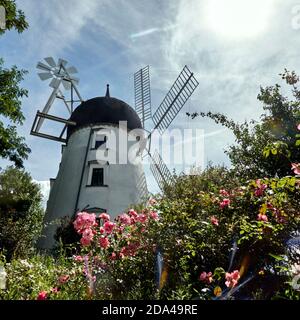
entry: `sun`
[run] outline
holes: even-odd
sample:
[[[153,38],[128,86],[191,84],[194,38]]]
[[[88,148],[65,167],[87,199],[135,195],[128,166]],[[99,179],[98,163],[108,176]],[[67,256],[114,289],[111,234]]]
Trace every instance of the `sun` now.
[[[231,39],[247,39],[259,36],[261,34],[265,31],[270,24],[270,20],[274,0],[207,0],[204,10],[205,25],[219,36]]]

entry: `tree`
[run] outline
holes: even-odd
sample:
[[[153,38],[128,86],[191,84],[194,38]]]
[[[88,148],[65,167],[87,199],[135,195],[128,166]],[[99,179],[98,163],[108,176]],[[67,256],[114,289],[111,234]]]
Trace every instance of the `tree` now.
[[[16,125],[22,125],[24,120],[25,119],[21,109],[21,99],[27,96],[27,90],[20,87],[20,83],[27,71],[20,70],[15,66],[9,69],[3,67],[4,61],[0,57],[0,115],[7,119],[5,122],[0,120],[0,156],[13,162],[18,167],[23,167],[23,160],[27,158],[30,151],[23,138],[18,135]],[[6,24],[7,30],[16,29],[19,33],[24,31],[29,26],[25,20],[24,13],[16,8],[15,1],[0,0],[0,5],[4,6],[6,13]],[[0,34],[4,33],[4,30],[0,30]],[[8,121],[11,124],[7,124]]]
[[[33,182],[31,176],[22,169],[18,169],[13,167],[9,167],[0,174],[0,247],[4,252],[8,259],[15,257],[23,257],[27,255],[37,240],[41,233],[44,213],[41,205],[42,197],[39,186]]]
[[[284,96],[281,92],[281,86],[278,84],[261,89],[257,99],[263,103],[263,108],[265,112],[261,117],[261,121],[257,122],[253,120],[249,122],[245,121],[243,124],[236,123],[225,115],[220,113],[199,113],[187,114],[193,118],[199,115],[203,117],[208,117],[233,131],[235,136],[236,144],[229,147],[225,153],[229,156],[235,172],[241,178],[245,179],[268,177],[282,177],[293,174],[291,168],[291,164],[299,161],[300,157],[300,149],[297,141],[299,132],[298,127],[300,120],[300,92],[297,87],[299,79],[295,73],[286,70],[281,75],[288,85],[292,87],[292,100]]]
[[[19,33],[23,32],[24,30],[28,28],[28,24],[25,18],[24,12],[20,10],[18,10],[16,5],[15,0],[0,0],[0,6],[4,6],[6,13],[6,30],[16,29]],[[6,31],[0,29],[0,35],[4,33]]]

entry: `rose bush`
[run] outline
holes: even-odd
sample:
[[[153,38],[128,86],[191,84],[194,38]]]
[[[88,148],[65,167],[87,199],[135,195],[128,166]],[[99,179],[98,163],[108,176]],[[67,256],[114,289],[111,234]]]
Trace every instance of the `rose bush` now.
[[[172,189],[155,201],[151,200],[140,213],[132,209],[112,220],[109,214],[96,215],[83,212],[78,213],[73,223],[74,228],[80,237],[80,248],[73,257],[59,256],[55,262],[54,258],[40,256],[34,260],[23,261],[15,260],[5,266],[8,274],[7,291],[1,291],[2,298],[11,299],[156,299],[164,298],[183,299],[194,298],[205,299],[252,298],[271,298],[284,295],[295,298],[299,295],[288,283],[292,278],[289,269],[290,261],[296,262],[289,254],[287,243],[293,233],[300,229],[300,179],[292,176],[279,179],[262,179],[250,181],[244,186],[232,186],[232,181],[225,179],[221,185],[215,177],[219,174],[220,168],[210,168],[198,176],[177,176]],[[231,174],[222,169],[224,175]],[[283,262],[289,258],[289,265]]]

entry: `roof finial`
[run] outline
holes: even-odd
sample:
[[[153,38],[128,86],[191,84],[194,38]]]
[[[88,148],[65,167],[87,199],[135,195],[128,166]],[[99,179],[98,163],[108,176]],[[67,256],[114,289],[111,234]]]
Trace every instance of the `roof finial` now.
[[[108,98],[110,98],[109,85],[108,83],[107,86],[106,95],[104,95]]]

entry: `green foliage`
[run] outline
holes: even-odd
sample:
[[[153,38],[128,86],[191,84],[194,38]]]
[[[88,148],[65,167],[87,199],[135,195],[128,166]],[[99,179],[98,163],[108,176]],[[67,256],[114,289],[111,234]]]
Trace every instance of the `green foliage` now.
[[[13,257],[26,257],[31,251],[41,232],[44,212],[41,206],[42,197],[40,191],[39,186],[33,182],[29,174],[24,171],[9,166],[5,171],[1,172],[0,177],[0,245],[1,251],[4,251],[8,260],[9,260]]]
[[[300,92],[297,86],[299,79],[294,72],[285,71],[281,76],[291,88],[292,100],[282,94],[280,85],[261,88],[257,99],[263,104],[264,114],[262,114],[260,122],[252,121],[239,124],[220,113],[200,113],[199,115],[203,117],[208,117],[233,131],[235,136],[236,144],[229,147],[226,152],[230,159],[237,176],[244,180],[253,179],[260,177],[283,177],[292,174],[291,169],[291,163],[299,161],[300,157],[299,138],[299,132],[297,127],[300,122]]]
[[[108,223],[109,232],[104,226],[108,217],[98,217],[97,224],[95,215],[81,213],[75,224],[76,230],[81,235],[80,244],[72,245],[74,233],[72,222],[64,220],[56,238],[62,245],[63,251],[56,258],[35,256],[26,262],[17,259],[5,264],[8,275],[8,289],[0,293],[2,299],[36,299],[39,294],[48,299],[269,299],[300,299],[299,291],[295,286],[295,278],[300,275],[299,254],[287,248],[287,241],[300,230],[300,176],[290,176],[299,170],[299,153],[300,93],[296,86],[299,80],[295,73],[285,70],[281,77],[292,87],[293,101],[280,94],[280,86],[262,88],[258,98],[264,105],[265,112],[260,123],[254,122],[237,124],[222,114],[202,114],[233,130],[237,143],[227,151],[234,169],[210,166],[198,175],[174,175],[174,182],[144,208],[139,208],[140,215],[133,210],[112,224]],[[4,197],[5,212],[10,212],[11,219],[29,203],[9,201]],[[163,261],[158,269],[157,253],[161,253]],[[9,199],[11,181],[4,196]],[[73,260],[69,255],[75,252],[80,255]],[[67,280],[61,283],[60,276]],[[14,211],[10,207],[19,209]]]
[[[30,150],[26,144],[24,138],[18,135],[16,125],[22,125],[24,118],[21,108],[21,99],[27,96],[27,90],[20,87],[20,83],[27,71],[20,70],[15,66],[9,69],[3,67],[3,61],[0,57],[0,115],[6,118],[6,121],[0,121],[0,156],[13,162],[18,167],[23,167],[23,160],[27,158]],[[24,31],[28,26],[23,12],[17,9],[15,1],[7,0],[0,0],[0,6],[4,6],[6,13],[6,30],[0,30],[0,35],[4,33],[7,30],[15,29],[20,33]],[[11,121],[11,125],[7,123]]]
[[[18,136],[16,124],[21,125],[25,119],[21,110],[21,99],[25,96],[27,96],[27,91],[19,87],[20,82],[23,80],[23,77],[26,72],[22,70],[18,70],[16,66],[15,66],[10,69],[3,68],[3,60],[0,58],[0,114],[15,125],[7,125],[2,121],[0,121],[0,156],[13,162],[18,167],[23,167],[23,159],[27,159],[30,150],[24,141],[25,141],[23,137]]]
[[[294,177],[267,179],[249,182],[243,186],[236,185],[232,188],[220,191],[226,185],[232,185],[234,180],[223,180],[232,173],[223,169],[220,176],[220,168],[210,168],[201,175],[197,176],[179,176],[171,191],[159,200],[157,208],[161,217],[157,234],[158,243],[165,255],[165,262],[168,273],[168,282],[161,293],[165,299],[173,292],[186,288],[186,294],[192,295],[195,291],[200,292],[205,287],[199,280],[199,273],[204,272],[212,272],[221,268],[228,270],[235,242],[237,246],[231,270],[242,270],[244,280],[251,275],[255,275],[250,287],[245,290],[248,297],[253,295],[259,289],[262,279],[258,276],[260,270],[264,270],[272,279],[273,283],[279,283],[284,288],[287,277],[280,276],[274,269],[277,263],[274,257],[286,253],[285,244],[293,232],[299,230],[300,224],[299,208],[300,204],[300,180]],[[224,292],[224,275],[220,283],[220,273],[215,271],[213,284],[209,287],[212,297],[214,286],[220,286]],[[229,199],[231,203],[223,208],[220,205],[225,198]],[[211,221],[211,217],[217,218],[219,225],[214,225]],[[219,174],[220,180],[216,184],[212,182]],[[260,220],[259,215],[267,216],[267,221]],[[266,298],[276,293],[264,293]]]
[[[55,259],[49,256],[44,256],[36,255],[32,257],[33,258],[13,260],[9,263],[4,263],[7,274],[6,290],[0,290],[0,299],[13,300],[35,300],[41,291],[47,291],[47,299],[57,300],[55,299],[64,300],[88,299],[88,284],[84,275],[82,265],[77,263],[71,258],[59,257]]]
[[[4,6],[6,13],[6,30],[16,29],[18,33],[20,33],[24,31],[24,30],[28,28],[28,24],[25,18],[24,12],[22,10],[18,10],[16,5],[16,1],[14,0],[0,0],[0,6]],[[6,31],[0,29],[0,35],[4,33]]]
[[[144,215],[159,212],[159,220],[148,219],[146,223],[136,222],[122,226],[117,220],[112,233],[104,234],[99,224],[90,223],[93,233],[92,240],[82,246],[75,261],[64,255],[59,255],[55,258],[44,257],[46,268],[39,267],[38,257],[32,259],[34,265],[29,273],[24,272],[21,260],[14,260],[6,266],[9,274],[9,283],[8,290],[3,298],[35,299],[40,291],[46,291],[48,299],[210,299],[221,297],[225,299],[237,299],[244,297],[251,299],[298,298],[298,294],[290,284],[293,278],[289,268],[293,261],[285,245],[293,232],[299,230],[300,222],[299,210],[300,204],[300,179],[295,177],[252,180],[241,186],[235,184],[235,179],[223,181],[224,177],[229,177],[232,173],[223,168],[211,167],[198,176],[177,175],[172,189],[168,190],[168,194],[156,199],[156,203],[143,210]],[[228,279],[235,269],[239,276],[237,281],[241,288],[228,288]],[[70,279],[67,284],[61,285],[59,293],[53,294],[51,290],[58,286],[57,278],[65,274]],[[159,250],[163,256],[163,262],[160,277],[158,277],[157,260],[156,254]],[[103,237],[109,238],[109,245],[104,247],[99,245]],[[201,280],[200,276],[203,272],[210,273],[208,282]],[[124,250],[130,246],[134,249]]]

